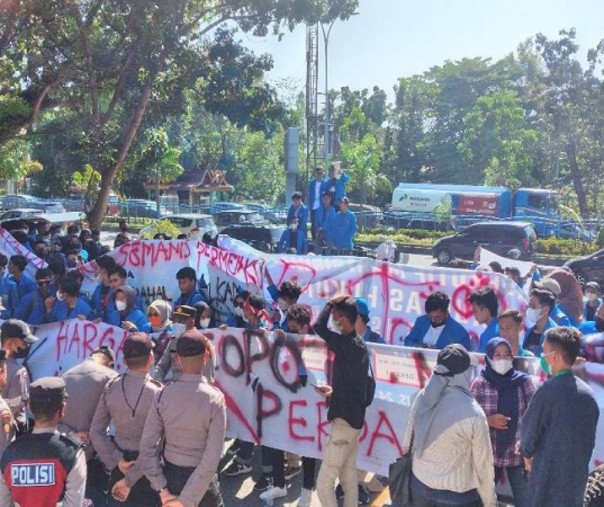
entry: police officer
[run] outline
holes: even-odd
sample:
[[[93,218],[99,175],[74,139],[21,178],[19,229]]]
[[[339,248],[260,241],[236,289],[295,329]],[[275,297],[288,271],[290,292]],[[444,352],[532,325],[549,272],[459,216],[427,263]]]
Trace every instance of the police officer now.
[[[35,418],[35,427],[32,433],[24,436],[11,443],[4,453],[0,462],[0,505],[5,506],[16,504],[22,507],[55,507],[61,500],[63,507],[81,507],[84,502],[86,478],[86,462],[84,453],[79,442],[58,432],[57,427],[64,413],[66,394],[64,380],[58,377],[44,377],[31,384],[29,392],[29,408]]]
[[[15,432],[14,422],[10,408],[7,402],[0,395],[0,457],[5,450],[14,438]],[[6,354],[5,350],[0,350],[0,389],[2,389],[7,381]]]
[[[28,392],[29,380],[26,368],[17,362],[17,359],[26,359],[29,353],[30,345],[39,340],[30,332],[28,325],[23,321],[15,319],[7,319],[0,327],[0,341],[2,348],[6,353],[7,382],[1,392],[1,396],[6,400],[10,407],[17,425],[18,433],[26,433],[28,424],[25,409],[29,396]]]
[[[216,472],[221,457],[226,425],[226,408],[223,393],[209,384],[202,371],[207,361],[208,340],[201,332],[193,331],[182,335],[176,345],[177,358],[183,373],[172,383],[166,386],[155,398],[147,419],[141,440],[139,460],[143,469],[153,488],[159,492],[163,507],[189,506],[210,507],[224,507]],[[161,439],[165,443],[158,453],[157,444]]]
[[[64,416],[59,427],[59,432],[71,434],[83,443],[87,462],[87,474],[86,497],[93,501],[94,505],[101,505],[105,497],[105,490],[108,480],[108,475],[89,440],[89,434],[94,414],[105,385],[118,375],[113,369],[115,359],[115,353],[107,347],[101,347],[92,352],[90,357],[64,373],[63,378],[66,384],[66,391],[68,395]]]
[[[153,351],[153,342],[146,333],[132,333],[123,343],[123,356],[128,369],[126,373],[109,382],[105,387],[95,412],[90,434],[92,442],[106,468],[111,471],[109,506],[140,506],[151,507],[159,504],[158,494],[150,487],[149,482],[144,476],[138,460],[140,439],[142,435],[144,424],[155,394],[160,390],[161,384],[151,379],[149,372],[154,360]],[[116,432],[112,439],[107,433],[107,428],[112,421]]]
[[[178,339],[185,331],[193,329],[195,325],[196,310],[193,306],[181,305],[176,308],[172,314],[172,320],[173,336],[171,337],[161,358],[158,362],[155,369],[154,378],[162,382],[174,379],[180,374],[180,368],[175,361],[176,353],[176,344]]]

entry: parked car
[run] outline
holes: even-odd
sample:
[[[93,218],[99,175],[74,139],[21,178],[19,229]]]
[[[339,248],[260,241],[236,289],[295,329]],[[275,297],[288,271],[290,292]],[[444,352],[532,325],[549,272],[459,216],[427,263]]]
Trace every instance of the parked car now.
[[[378,207],[365,204],[364,205],[353,203],[349,203],[349,210],[355,213],[358,225],[361,227],[375,227],[381,224],[384,218],[381,209]]]
[[[31,208],[40,209],[47,213],[61,213],[65,212],[65,208],[61,203],[43,199],[33,196],[21,194],[14,194],[10,195],[6,195],[3,200],[3,209],[10,210],[17,208]]]
[[[155,201],[140,199],[129,199],[126,201],[125,212],[128,216],[138,217],[157,218],[157,205]],[[159,209],[161,217],[169,213],[167,211],[161,204]]]
[[[453,235],[442,238],[436,241],[433,247],[433,255],[440,264],[447,265],[455,258],[472,260],[477,246],[481,246],[499,255],[517,259],[529,260],[533,255],[535,250],[537,238],[534,229],[530,224],[523,222],[481,222],[471,225]]]
[[[259,212],[247,209],[239,209],[237,210],[226,210],[218,212],[214,216],[215,221],[219,231],[220,232],[226,227],[233,224],[252,225],[266,225],[269,223]]]
[[[602,286],[604,286],[604,249],[587,256],[583,256],[571,259],[566,262],[563,266],[570,268],[575,275],[580,284],[583,285],[588,282],[593,281],[597,282]]]
[[[164,217],[162,220],[167,220],[179,228],[181,234],[186,234],[191,239],[200,241],[207,232],[214,238],[218,233],[216,225],[212,216],[205,214],[175,214]],[[154,223],[140,230],[141,237],[152,237],[158,232]]]
[[[276,252],[279,241],[285,228],[270,224],[270,225],[233,224],[224,228],[220,233],[244,242],[261,251],[271,253]]]
[[[5,212],[0,215],[0,223],[4,223],[9,220],[18,220],[42,214],[45,212],[41,209],[33,208],[17,208]]]

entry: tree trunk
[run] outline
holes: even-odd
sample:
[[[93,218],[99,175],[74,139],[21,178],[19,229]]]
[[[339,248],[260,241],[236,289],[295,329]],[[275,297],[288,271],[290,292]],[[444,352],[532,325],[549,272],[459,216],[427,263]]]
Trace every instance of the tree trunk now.
[[[153,79],[149,79],[142,91],[141,96],[133,117],[132,122],[123,142],[118,156],[115,163],[107,169],[101,171],[101,184],[98,198],[91,211],[88,217],[90,228],[95,228],[100,229],[103,220],[106,213],[109,195],[118,172],[122,168],[123,164],[140,128],[145,111],[150,99],[152,89]]]
[[[575,139],[570,139],[567,145],[566,150],[571,176],[577,196],[580,215],[584,219],[588,217],[587,197],[581,177],[581,173],[577,161],[577,147]]]

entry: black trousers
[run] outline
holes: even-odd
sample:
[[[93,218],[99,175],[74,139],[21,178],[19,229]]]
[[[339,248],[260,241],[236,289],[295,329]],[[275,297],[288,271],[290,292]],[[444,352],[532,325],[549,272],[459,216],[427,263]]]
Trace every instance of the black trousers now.
[[[270,456],[273,469],[273,484],[277,487],[284,488],[285,486],[284,451],[272,448],[265,447],[264,448]],[[302,457],[303,481],[303,488],[311,490],[315,490],[315,474],[316,460],[312,458]]]
[[[163,468],[163,472],[168,482],[167,487],[170,492],[176,495],[180,495],[189,478],[195,469],[194,467],[183,467],[172,464],[166,461]],[[217,474],[215,474],[210,484],[206,493],[197,507],[224,507],[223,499],[220,491],[220,487]]]
[[[99,458],[95,455],[91,459],[87,461],[87,473],[85,497],[93,502],[95,506],[101,506],[106,505],[106,494],[109,477],[109,475]]]
[[[124,475],[117,466],[111,473],[107,498],[107,507],[137,507],[142,506],[157,507],[161,507],[161,501],[157,492],[153,490],[148,480],[145,476],[141,477],[131,488],[129,496],[125,502],[119,501],[112,497],[111,493],[111,489],[119,480],[123,479]]]

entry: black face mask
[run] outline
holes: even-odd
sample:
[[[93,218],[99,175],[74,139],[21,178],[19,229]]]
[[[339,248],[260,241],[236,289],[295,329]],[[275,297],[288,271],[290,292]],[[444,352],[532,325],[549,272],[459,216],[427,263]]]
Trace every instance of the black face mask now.
[[[13,357],[19,359],[25,358],[29,355],[30,346],[29,344],[22,348],[18,348],[16,352],[13,353]]]
[[[604,319],[600,318],[601,317],[596,317],[595,320],[595,326],[597,331],[599,332],[603,332],[604,330]]]

